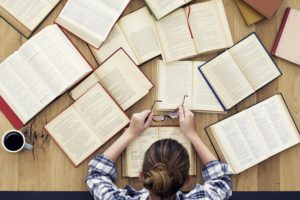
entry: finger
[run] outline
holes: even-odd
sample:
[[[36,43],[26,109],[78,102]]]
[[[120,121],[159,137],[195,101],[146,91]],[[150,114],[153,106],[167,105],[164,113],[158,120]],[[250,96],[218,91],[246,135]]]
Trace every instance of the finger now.
[[[146,110],[140,113],[139,114],[142,119],[145,119],[150,115],[151,111],[150,110]]]
[[[149,127],[152,121],[153,117],[153,113],[151,113],[148,117],[144,125],[145,128]]]
[[[179,106],[179,119],[180,121],[184,121],[185,116],[184,115],[184,111],[182,106]]]

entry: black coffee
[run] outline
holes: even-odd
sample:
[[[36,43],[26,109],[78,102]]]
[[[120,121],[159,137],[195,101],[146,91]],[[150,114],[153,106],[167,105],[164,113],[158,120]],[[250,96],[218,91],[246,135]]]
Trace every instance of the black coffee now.
[[[10,132],[12,133],[8,133],[5,137],[4,140],[4,144],[7,149],[11,151],[16,151],[20,149],[23,145],[24,144],[24,140],[21,134],[16,132]]]

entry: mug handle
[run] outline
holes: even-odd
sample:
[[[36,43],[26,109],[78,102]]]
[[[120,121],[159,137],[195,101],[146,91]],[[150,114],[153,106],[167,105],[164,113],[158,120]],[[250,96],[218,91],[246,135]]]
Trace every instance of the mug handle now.
[[[24,148],[30,150],[32,150],[33,149],[33,145],[26,143],[25,142]]]

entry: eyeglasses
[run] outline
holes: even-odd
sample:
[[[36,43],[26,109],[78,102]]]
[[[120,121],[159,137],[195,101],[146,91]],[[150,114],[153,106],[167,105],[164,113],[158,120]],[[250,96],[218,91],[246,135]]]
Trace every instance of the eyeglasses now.
[[[152,120],[156,122],[161,122],[167,120],[168,118],[171,119],[175,119],[179,117],[178,110],[177,108],[176,110],[169,112],[165,115],[153,115],[153,116]],[[154,107],[156,103],[159,103],[163,101],[159,100],[155,100],[152,105],[151,108],[151,112],[152,112]],[[183,106],[186,98],[188,97],[188,95],[184,95],[183,100],[181,105]]]

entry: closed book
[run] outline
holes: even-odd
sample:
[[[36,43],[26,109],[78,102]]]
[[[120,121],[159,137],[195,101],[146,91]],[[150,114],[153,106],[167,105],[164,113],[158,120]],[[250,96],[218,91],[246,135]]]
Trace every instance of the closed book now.
[[[281,5],[283,2],[283,0],[245,0],[243,1],[252,7],[260,13],[269,19],[273,18],[272,17]]]
[[[248,26],[258,22],[265,18],[264,16],[247,4],[241,0],[236,0],[236,3],[239,9],[239,10],[245,21]]]

